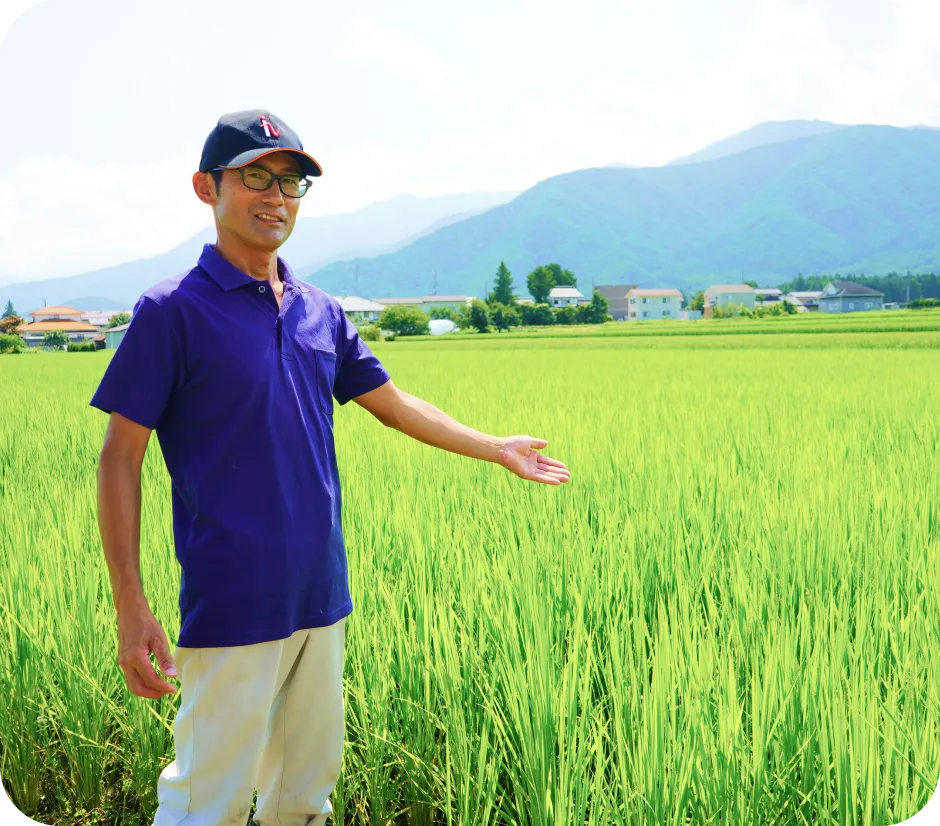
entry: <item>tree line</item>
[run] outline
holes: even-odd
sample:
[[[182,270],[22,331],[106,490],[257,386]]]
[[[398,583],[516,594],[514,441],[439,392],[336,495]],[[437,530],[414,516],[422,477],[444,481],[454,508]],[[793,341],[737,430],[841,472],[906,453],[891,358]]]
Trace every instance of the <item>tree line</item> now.
[[[784,293],[799,291],[820,291],[830,282],[839,280],[850,281],[884,293],[884,302],[907,302],[909,297],[911,302],[920,299],[940,299],[940,274],[900,274],[893,272],[886,275],[877,276],[857,275],[819,275],[805,276],[801,274],[795,278],[780,285],[779,289]]]
[[[366,337],[373,340],[379,338],[379,330],[389,330],[401,336],[429,334],[429,321],[437,319],[449,319],[462,329],[474,329],[484,334],[494,328],[499,332],[519,326],[546,326],[556,324],[600,324],[610,320],[608,300],[595,290],[589,303],[555,308],[548,303],[550,291],[557,286],[577,287],[577,277],[570,271],[555,263],[538,266],[526,276],[526,285],[533,302],[519,304],[512,275],[505,262],[501,261],[495,275],[493,288],[483,300],[473,297],[470,306],[457,309],[448,307],[432,308],[429,314],[416,307],[407,305],[393,305],[385,308],[373,329],[366,329]]]

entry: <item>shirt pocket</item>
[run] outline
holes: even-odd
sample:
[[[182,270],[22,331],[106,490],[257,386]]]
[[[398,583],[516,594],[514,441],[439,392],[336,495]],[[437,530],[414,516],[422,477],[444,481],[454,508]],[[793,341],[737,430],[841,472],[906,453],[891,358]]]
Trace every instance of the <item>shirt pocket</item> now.
[[[319,350],[313,350],[316,366],[317,397],[321,410],[326,414],[332,416],[334,411],[333,385],[335,377],[336,359],[336,353]]]

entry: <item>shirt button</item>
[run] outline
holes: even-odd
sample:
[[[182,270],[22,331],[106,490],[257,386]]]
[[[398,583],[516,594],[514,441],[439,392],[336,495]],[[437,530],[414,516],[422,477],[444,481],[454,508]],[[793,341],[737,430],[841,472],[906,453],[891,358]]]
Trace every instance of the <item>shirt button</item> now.
[[[265,287],[266,286],[263,285],[259,286],[259,291],[260,293],[264,293],[265,291]]]

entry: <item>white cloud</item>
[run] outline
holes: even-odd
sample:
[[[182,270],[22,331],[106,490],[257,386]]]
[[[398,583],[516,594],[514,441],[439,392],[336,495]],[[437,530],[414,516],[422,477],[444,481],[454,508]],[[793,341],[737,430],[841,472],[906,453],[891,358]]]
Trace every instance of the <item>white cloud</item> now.
[[[191,186],[194,157],[198,157],[199,148],[190,148],[187,152],[165,159],[131,165],[109,163],[96,167],[65,156],[25,159],[0,179],[0,258],[2,271],[25,278],[72,274],[163,252],[212,223],[210,208],[199,202]]]
[[[461,14],[359,15],[331,22],[335,43],[283,77],[276,90],[286,106],[300,112],[297,129],[326,172],[301,205],[301,217],[349,211],[402,192],[425,196],[485,189],[522,189],[552,175],[615,161],[655,166],[765,120],[817,118],[847,123],[940,124],[940,4],[933,0],[898,0],[892,38],[847,38],[839,15],[821,13],[818,0],[747,0],[714,0],[704,18],[699,0],[646,0],[640,7],[586,0],[572,20],[533,18],[511,2],[490,35],[477,13],[464,12],[473,47],[462,47]],[[71,273],[164,251],[211,222],[211,215],[191,192],[190,179],[201,145],[181,150],[173,143],[172,157],[146,164],[101,166],[70,158],[21,158],[0,185],[0,272],[32,276]],[[610,17],[608,30],[597,31],[595,44],[580,41],[577,27]],[[154,104],[162,114],[189,91],[167,88],[167,99]],[[160,72],[162,58],[141,58],[148,77]],[[218,92],[223,103],[240,82],[235,68],[230,84]],[[714,29],[700,35],[698,30],[720,18]]]
[[[439,98],[444,90],[444,64],[439,54],[425,41],[407,33],[380,27],[374,18],[358,16],[346,23],[343,35],[335,46],[333,54],[337,62],[360,64],[404,77],[424,95],[430,98]]]

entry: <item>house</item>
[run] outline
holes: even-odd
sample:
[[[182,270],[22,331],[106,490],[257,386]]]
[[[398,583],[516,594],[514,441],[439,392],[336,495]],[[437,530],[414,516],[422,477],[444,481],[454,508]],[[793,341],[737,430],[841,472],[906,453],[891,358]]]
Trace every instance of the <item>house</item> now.
[[[125,310],[90,310],[82,311],[81,316],[81,320],[86,322],[101,329],[105,328],[110,321],[112,317],[120,313],[133,314],[130,308]]]
[[[776,288],[758,288],[754,290],[755,296],[755,300],[766,304],[776,302],[782,300],[782,294],[780,289]]]
[[[354,322],[366,321],[371,322],[376,321],[384,310],[385,306],[365,299],[357,296],[337,296],[336,299],[340,304],[346,316]]]
[[[729,285],[712,285],[705,291],[704,300],[704,318],[710,318],[712,314],[712,307],[717,306],[723,307],[733,304],[743,304],[753,311],[755,304],[755,289],[745,284],[733,284]]]
[[[637,321],[669,318],[678,319],[682,300],[682,293],[677,289],[649,289],[633,288],[626,295],[629,310],[628,321]]]
[[[566,287],[553,287],[549,294],[549,303],[554,307],[558,308],[566,306],[576,306],[580,301],[584,299],[584,295],[575,287]]]
[[[789,300],[795,305],[800,305],[804,307],[806,311],[811,312],[818,311],[818,298],[822,295],[822,291],[792,291],[784,297]]]
[[[44,334],[48,331],[56,330],[64,332],[69,341],[78,342],[97,336],[100,332],[99,328],[82,320],[82,311],[67,306],[47,306],[27,314],[32,317],[33,321],[19,326],[16,331],[24,340],[29,347],[41,346]]]
[[[105,330],[104,334],[105,342],[105,349],[113,350],[117,348],[123,338],[126,331],[129,327],[130,323],[116,326]]]
[[[629,307],[626,296],[629,291],[638,285],[608,285],[596,286],[595,290],[608,300],[609,306],[608,313],[614,320],[623,321],[627,320]]]
[[[431,309],[447,307],[456,310],[460,310],[466,307],[469,307],[472,301],[472,297],[461,295],[428,295],[422,297],[421,309],[425,312],[430,314]]]
[[[819,312],[835,313],[856,312],[882,309],[884,294],[870,288],[849,281],[832,281],[827,284],[818,299]]]
[[[432,309],[446,307],[457,310],[470,306],[473,297],[458,295],[425,295],[427,296],[396,298],[376,298],[372,299],[376,304],[383,305],[383,307],[400,304],[415,306],[428,314]]]

